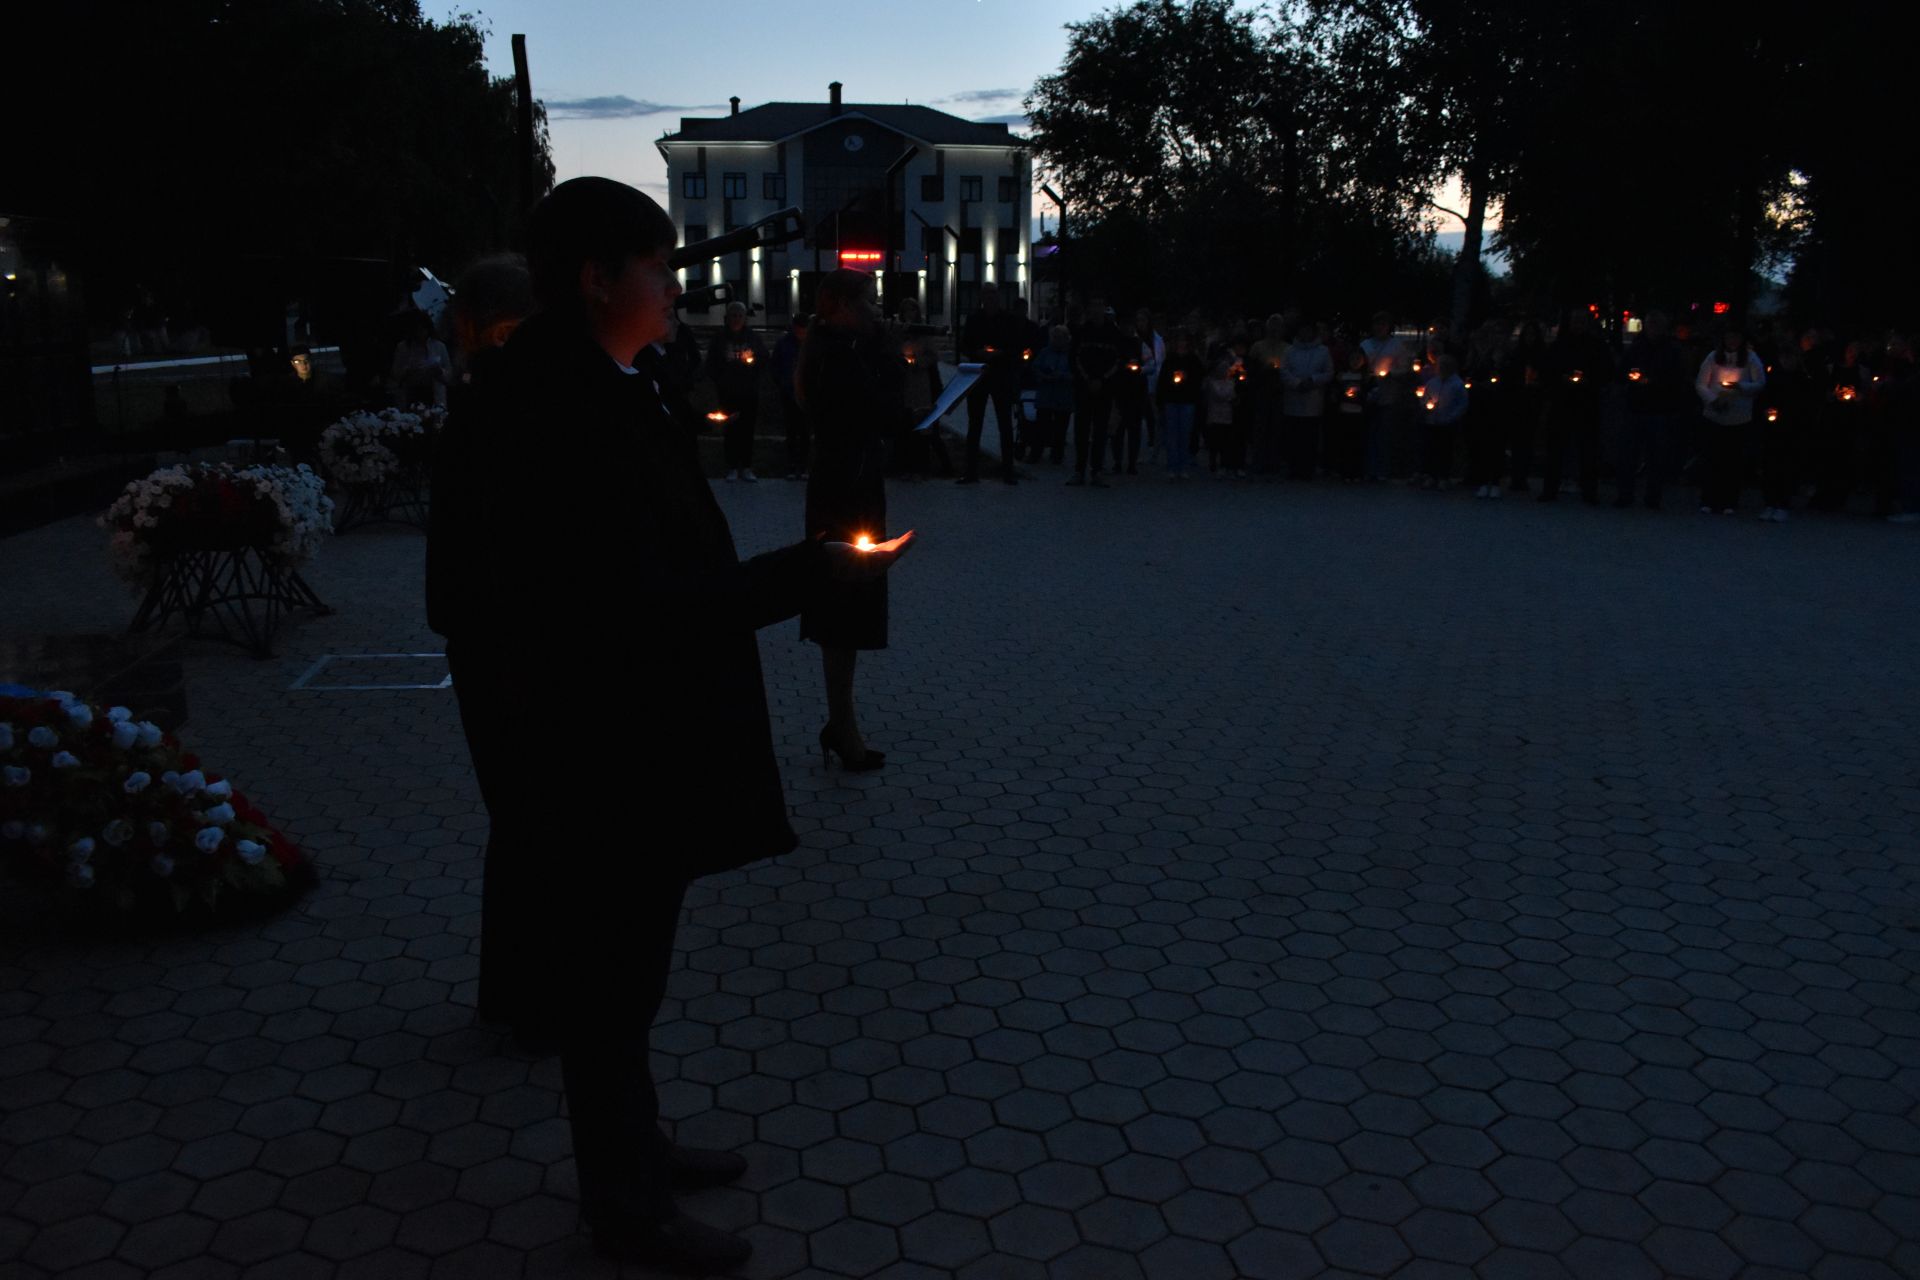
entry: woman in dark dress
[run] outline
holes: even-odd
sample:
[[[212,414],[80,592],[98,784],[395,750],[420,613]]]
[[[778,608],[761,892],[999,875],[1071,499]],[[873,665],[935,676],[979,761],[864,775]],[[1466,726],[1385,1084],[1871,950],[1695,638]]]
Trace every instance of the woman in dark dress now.
[[[598,177],[558,185],[531,214],[529,259],[540,312],[525,321],[476,378],[472,396],[446,430],[433,493],[427,588],[429,625],[442,635],[479,788],[495,832],[486,855],[481,927],[495,1012],[524,1034],[557,1045],[586,1224],[603,1254],[658,1267],[702,1274],[733,1269],[749,1255],[748,1242],[678,1211],[671,1196],[733,1181],[748,1167],[738,1154],[682,1147],[662,1133],[647,1036],[664,995],[683,896],[691,879],[790,851],[797,845],[783,797],[754,631],[792,616],[828,584],[880,575],[898,554],[815,538],[742,561],[699,462],[697,441],[677,424],[636,354],[667,336],[679,285],[666,260],[677,231],[663,209],[635,189]]]
[[[911,424],[904,406],[906,365],[879,325],[872,299],[873,277],[865,272],[842,268],[828,274],[818,286],[815,323],[800,358],[799,399],[813,422],[815,458],[806,495],[806,531],[836,541],[881,543],[886,537],[884,473],[889,441]],[[801,615],[801,636],[821,646],[829,717],[818,737],[824,758],[837,752],[843,766],[856,772],[879,768],[885,755],[867,748],[857,723],[853,692],[858,651],[887,647],[887,585],[883,576],[860,582],[834,584],[810,600]]]

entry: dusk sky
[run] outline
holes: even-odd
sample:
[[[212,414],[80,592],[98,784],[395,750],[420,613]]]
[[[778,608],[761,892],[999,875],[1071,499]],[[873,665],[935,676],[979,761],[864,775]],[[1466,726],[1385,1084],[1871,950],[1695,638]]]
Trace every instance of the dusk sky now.
[[[686,115],[724,114],[729,96],[739,95],[744,109],[769,101],[826,101],[828,82],[840,80],[848,102],[916,102],[974,120],[1007,119],[1017,131],[1023,126],[1020,101],[1038,78],[1057,69],[1067,46],[1064,25],[1112,6],[1085,0],[848,0],[829,6],[765,0],[735,0],[723,6],[605,0],[489,0],[480,7],[489,66],[498,75],[512,74],[511,34],[526,34],[534,93],[547,104],[558,179],[594,173],[629,182],[665,200],[665,167],[653,142]],[[1053,209],[1042,198],[1034,211],[1052,223]]]

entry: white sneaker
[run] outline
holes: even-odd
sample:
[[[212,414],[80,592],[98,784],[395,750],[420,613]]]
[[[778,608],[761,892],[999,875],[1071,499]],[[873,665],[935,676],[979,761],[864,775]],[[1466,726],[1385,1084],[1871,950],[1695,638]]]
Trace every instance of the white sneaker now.
[[[739,477],[739,473],[737,469],[735,470],[729,470],[724,479],[728,482],[736,481]]]
[[[757,483],[757,477],[751,468],[745,468],[740,473],[740,479],[746,482],[753,483]]]
[[[1707,505],[1703,505],[1699,507],[1699,514],[1711,515],[1713,513],[1713,509]]]

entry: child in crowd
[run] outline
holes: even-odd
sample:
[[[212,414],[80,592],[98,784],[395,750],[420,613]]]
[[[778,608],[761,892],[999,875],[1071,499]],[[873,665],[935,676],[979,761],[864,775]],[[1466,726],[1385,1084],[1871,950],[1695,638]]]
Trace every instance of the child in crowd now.
[[[1216,358],[1205,385],[1206,437],[1210,474],[1218,474],[1225,462],[1230,474],[1233,468],[1230,437],[1235,433],[1235,419],[1238,385],[1235,374],[1236,362],[1230,349]]]

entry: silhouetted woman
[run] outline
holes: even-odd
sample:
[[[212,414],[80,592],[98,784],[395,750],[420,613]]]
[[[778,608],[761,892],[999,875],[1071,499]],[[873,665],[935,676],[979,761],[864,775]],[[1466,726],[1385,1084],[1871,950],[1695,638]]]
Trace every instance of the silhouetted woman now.
[[[801,356],[799,386],[800,401],[813,422],[815,457],[806,494],[805,517],[807,533],[842,542],[885,540],[886,513],[884,475],[889,441],[911,424],[904,403],[906,365],[879,325],[872,299],[873,276],[842,268],[825,275],[817,289],[815,322]],[[858,724],[853,694],[858,651],[885,649],[888,637],[888,599],[884,576],[832,586],[810,601],[801,614],[801,636],[821,646],[829,716],[818,737],[824,758],[837,753],[844,768],[861,771],[879,768],[885,755],[868,749]]]

